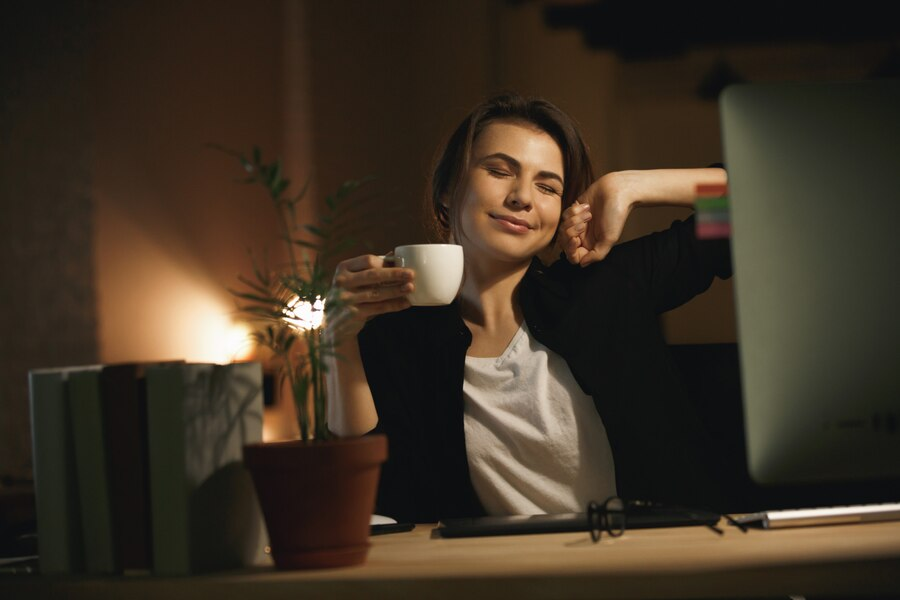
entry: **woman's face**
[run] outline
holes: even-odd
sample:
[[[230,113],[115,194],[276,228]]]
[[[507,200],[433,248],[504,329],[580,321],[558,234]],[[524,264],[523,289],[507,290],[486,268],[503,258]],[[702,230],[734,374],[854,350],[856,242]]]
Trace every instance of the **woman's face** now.
[[[497,121],[487,125],[474,142],[464,192],[460,198],[459,230],[455,237],[465,250],[467,260],[514,262],[528,261],[551,243],[559,223],[564,182],[563,156],[559,147],[550,135],[530,124],[513,121]]]

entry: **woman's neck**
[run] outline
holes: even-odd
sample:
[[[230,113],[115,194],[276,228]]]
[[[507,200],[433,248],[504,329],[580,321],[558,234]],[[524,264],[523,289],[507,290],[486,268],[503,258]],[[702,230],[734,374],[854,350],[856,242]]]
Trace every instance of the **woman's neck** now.
[[[466,264],[466,274],[460,296],[461,315],[468,324],[486,332],[507,329],[511,321],[515,322],[516,327],[522,323],[522,315],[516,299],[516,291],[530,264],[530,262],[521,264]]]

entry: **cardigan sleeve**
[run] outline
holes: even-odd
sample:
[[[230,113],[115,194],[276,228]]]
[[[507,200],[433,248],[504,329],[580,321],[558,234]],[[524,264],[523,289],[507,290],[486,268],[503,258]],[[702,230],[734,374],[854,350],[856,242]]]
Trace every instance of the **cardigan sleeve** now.
[[[616,246],[610,253],[608,260],[625,273],[632,282],[647,293],[657,314],[678,307],[709,288],[714,278],[727,279],[732,273],[730,245],[729,240],[699,240],[695,233],[695,219],[693,215],[686,220],[673,222],[669,229],[651,234]]]

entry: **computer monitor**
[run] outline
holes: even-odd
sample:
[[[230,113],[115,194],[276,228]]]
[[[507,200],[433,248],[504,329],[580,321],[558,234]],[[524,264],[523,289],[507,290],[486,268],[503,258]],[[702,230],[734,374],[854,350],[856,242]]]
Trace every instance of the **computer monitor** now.
[[[729,190],[736,309],[748,466],[752,478],[760,484],[826,483],[900,477],[900,80],[863,82],[742,84],[728,87],[720,97],[720,116]]]

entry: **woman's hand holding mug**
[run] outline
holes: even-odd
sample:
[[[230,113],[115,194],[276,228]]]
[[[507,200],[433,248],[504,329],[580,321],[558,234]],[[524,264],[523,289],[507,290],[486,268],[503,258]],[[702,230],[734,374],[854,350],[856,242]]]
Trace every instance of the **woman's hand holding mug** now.
[[[360,331],[368,319],[381,314],[403,310],[411,306],[440,306],[450,304],[456,297],[462,282],[464,267],[462,246],[450,244],[419,244],[398,246],[390,256],[363,255],[339,263],[334,279],[333,293],[339,301],[339,307],[329,315],[328,329],[331,334],[354,335]]]
[[[339,303],[336,309],[329,314],[328,330],[332,333],[338,332],[342,335],[356,335],[362,328],[367,320],[380,314],[399,311],[407,308],[411,305],[407,297],[415,288],[414,279],[416,274],[410,269],[393,267],[392,256],[383,257],[372,255],[362,255],[342,261],[338,266],[333,281],[332,295]]]

